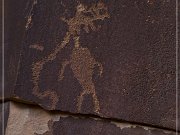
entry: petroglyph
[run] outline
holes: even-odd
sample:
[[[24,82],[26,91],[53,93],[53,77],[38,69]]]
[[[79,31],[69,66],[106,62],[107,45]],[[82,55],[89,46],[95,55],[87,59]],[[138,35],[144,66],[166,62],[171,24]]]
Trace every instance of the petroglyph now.
[[[95,26],[93,21],[98,20],[104,20],[105,18],[109,18],[109,13],[108,15],[107,7],[101,2],[96,3],[98,4],[94,4],[89,8],[82,4],[78,4],[77,6],[76,13],[74,17],[67,20],[66,18],[62,17],[61,20],[63,20],[68,26],[68,30],[65,35],[62,42],[57,45],[53,51],[47,56],[36,62],[32,64],[32,72],[34,88],[33,89],[33,94],[41,98],[49,97],[52,101],[52,109],[54,109],[56,105],[59,100],[56,93],[52,91],[49,91],[41,92],[39,87],[40,75],[43,68],[45,64],[56,59],[58,53],[60,53],[63,48],[68,44],[71,38],[73,39],[74,43],[74,47],[72,51],[72,53],[69,60],[65,60],[62,64],[62,66],[59,72],[59,81],[60,81],[64,78],[63,74],[65,69],[67,65],[69,65],[73,72],[74,76],[79,82],[81,85],[83,90],[82,91],[79,96],[77,100],[77,108],[79,112],[81,109],[82,104],[84,96],[90,94],[92,95],[94,106],[94,111],[98,114],[100,109],[99,105],[99,102],[96,93],[95,87],[93,82],[92,79],[94,67],[97,65],[99,68],[99,74],[101,75],[103,71],[103,69],[102,64],[96,61],[91,54],[88,48],[85,48],[81,47],[79,39],[80,37],[81,27],[87,34],[90,30],[94,31],[98,29]]]
[[[78,102],[77,107],[79,112],[81,110],[81,106],[83,101],[84,95],[88,94],[92,94],[94,104],[94,108],[96,113],[99,113],[100,108],[99,106],[99,102],[96,95],[95,88],[95,87],[92,80],[93,70],[95,65],[98,65],[100,70],[100,75],[102,74],[102,70],[103,70],[102,66],[98,61],[97,63],[93,57],[92,57],[88,48],[76,47],[75,47],[72,52],[71,57],[69,61],[65,61],[62,66],[59,78],[59,80],[62,80],[63,78],[63,73],[66,65],[67,66],[69,63],[74,75],[76,79],[77,77],[77,79],[81,85],[83,89],[83,90],[78,98]]]
[[[45,50],[44,49],[44,47],[40,45],[36,44],[32,45],[30,45],[29,48],[31,48],[41,51]]]

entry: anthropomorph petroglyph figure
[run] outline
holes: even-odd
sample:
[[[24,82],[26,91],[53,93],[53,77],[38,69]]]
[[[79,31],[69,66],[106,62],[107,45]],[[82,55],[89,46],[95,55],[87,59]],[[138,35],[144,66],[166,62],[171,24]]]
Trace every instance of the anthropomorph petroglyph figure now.
[[[102,65],[98,62],[92,57],[88,48],[84,48],[79,46],[79,39],[78,37],[74,37],[75,44],[75,48],[74,48],[70,57],[70,60],[66,61],[63,62],[62,67],[60,71],[59,78],[59,80],[62,80],[64,76],[63,75],[65,68],[68,64],[69,64],[74,74],[74,77],[78,80],[81,85],[83,89],[83,90],[78,98],[78,102],[77,105],[78,111],[80,111],[84,96],[90,94],[92,95],[94,105],[94,109],[96,113],[99,113],[99,102],[96,94],[95,87],[92,80],[93,70],[95,65],[99,66],[100,74],[101,76],[103,69]]]
[[[99,102],[96,93],[95,87],[93,82],[92,79],[94,67],[97,65],[99,68],[99,74],[101,75],[103,71],[103,68],[101,64],[94,59],[90,52],[88,48],[85,48],[81,47],[79,39],[80,39],[80,35],[81,29],[85,30],[87,33],[91,30],[95,31],[96,29],[94,22],[96,20],[104,20],[105,18],[109,18],[109,15],[107,11],[107,7],[101,2],[94,4],[89,8],[88,8],[82,4],[78,4],[75,16],[74,17],[69,19],[61,18],[64,22],[66,22],[68,26],[68,30],[62,42],[55,47],[55,48],[49,55],[34,63],[33,62],[32,68],[33,82],[34,84],[33,93],[39,97],[42,98],[48,97],[52,99],[52,109],[55,108],[56,104],[59,100],[55,92],[51,91],[40,92],[39,83],[40,74],[42,69],[45,64],[56,59],[58,53],[69,43],[71,37],[73,39],[74,43],[74,47],[72,51],[72,53],[69,60],[65,60],[62,64],[61,68],[59,72],[59,81],[60,81],[64,78],[63,74],[66,66],[69,65],[73,72],[74,76],[79,82],[81,85],[83,90],[82,91],[79,96],[77,100],[77,105],[78,111],[80,111],[84,96],[87,95],[91,94],[93,99],[94,109],[95,113],[99,113],[100,108],[99,106]]]

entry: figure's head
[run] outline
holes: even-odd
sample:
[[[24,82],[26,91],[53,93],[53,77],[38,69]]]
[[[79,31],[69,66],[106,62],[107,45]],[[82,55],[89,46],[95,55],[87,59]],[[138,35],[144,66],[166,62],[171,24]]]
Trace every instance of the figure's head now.
[[[93,4],[89,7],[86,6],[81,3],[78,3],[77,8],[76,14],[77,18],[80,17],[81,19],[79,23],[81,25],[83,25],[83,29],[88,33],[90,29],[94,31],[96,30],[96,27],[94,23],[95,20],[104,20],[105,18],[109,18],[108,10],[104,3],[103,2],[99,2],[95,4]]]
[[[84,14],[87,13],[91,14],[91,17],[97,18],[101,18],[101,17],[105,18],[105,17],[109,18],[109,14],[108,13],[107,8],[103,2],[99,2],[95,4],[90,5],[92,6],[88,8],[88,7],[81,3],[78,3],[76,10],[76,13]]]
[[[108,10],[104,3],[100,2],[99,2],[95,4],[89,5],[89,7],[79,2],[78,3],[76,9],[76,13],[74,17],[69,19],[68,20],[63,17],[60,19],[62,20],[68,24],[69,28],[69,32],[73,35],[79,35],[82,27],[84,29],[86,33],[89,33],[90,30],[96,31],[101,26],[96,26],[94,21],[99,20],[104,20],[105,18],[109,18]]]

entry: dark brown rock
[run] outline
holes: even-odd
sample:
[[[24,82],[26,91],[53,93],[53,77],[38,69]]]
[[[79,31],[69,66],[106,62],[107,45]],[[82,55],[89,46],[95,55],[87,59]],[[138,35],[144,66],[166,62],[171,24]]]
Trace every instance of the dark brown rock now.
[[[109,121],[104,120],[95,118],[87,117],[80,117],[56,113],[50,112],[48,112],[40,108],[33,106],[14,103],[10,103],[10,113],[6,130],[6,135],[175,135],[175,132],[167,130],[159,129],[148,127],[136,125],[133,125],[128,123],[124,123]]]
[[[161,0],[154,1],[142,0],[133,1],[129,0],[113,0],[109,1],[87,0],[57,0],[53,1],[45,0],[34,0],[32,4],[32,10],[27,18],[26,27],[26,35],[23,41],[22,48],[22,55],[18,72],[18,77],[14,93],[14,99],[22,100],[35,103],[40,105],[46,109],[66,111],[74,113],[93,114],[101,116],[125,120],[139,123],[143,123],[175,129],[175,123],[176,119],[175,112],[176,102],[175,98],[176,94],[175,87],[175,51],[175,1]]]
[[[0,109],[1,107],[0,112],[0,128],[1,126],[0,130],[0,134],[3,135],[5,132],[7,125],[7,123],[9,115],[9,110],[10,102],[5,102],[4,105],[4,107],[2,103],[0,105]],[[3,129],[4,127],[4,131]]]
[[[66,117],[68,118],[62,118],[58,121],[54,122],[49,122],[49,128],[51,129],[42,135],[62,135],[66,134],[67,135],[100,135],[175,135],[175,133],[167,131],[159,130],[160,129],[155,129],[144,127],[136,126],[128,124],[118,123],[111,122],[111,123],[93,119],[79,119],[71,117]]]
[[[4,95],[2,95],[2,89],[0,89],[0,97],[6,98],[10,98],[13,94],[14,93],[15,85],[19,85],[20,84],[16,83],[17,79],[17,75],[19,71],[18,68],[19,68],[20,60],[20,55],[22,47],[23,39],[23,37],[25,33],[25,28],[27,17],[28,14],[31,9],[31,6],[33,2],[32,0],[17,0],[19,1],[13,0],[5,0],[4,3],[4,77]],[[1,66],[0,66],[1,68],[3,67]],[[2,61],[2,56],[1,59]]]

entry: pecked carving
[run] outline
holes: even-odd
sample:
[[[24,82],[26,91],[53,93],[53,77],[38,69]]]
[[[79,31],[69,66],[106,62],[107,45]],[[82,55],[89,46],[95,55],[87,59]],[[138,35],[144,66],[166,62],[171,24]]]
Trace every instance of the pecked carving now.
[[[52,109],[54,109],[59,99],[55,91],[51,90],[45,91],[46,92],[41,92],[39,87],[40,75],[43,68],[45,64],[56,59],[58,53],[60,53],[63,48],[68,44],[71,38],[73,39],[74,43],[74,47],[70,56],[70,60],[65,60],[62,64],[62,66],[59,72],[58,81],[60,81],[64,78],[63,74],[65,69],[67,65],[69,65],[73,72],[74,76],[78,81],[81,85],[83,90],[80,94],[77,99],[77,110],[80,111],[81,109],[82,104],[84,96],[90,94],[92,95],[94,106],[94,112],[99,113],[100,108],[99,103],[94,84],[92,80],[94,66],[95,68],[96,64],[99,68],[99,73],[100,77],[103,71],[103,67],[102,64],[96,61],[91,54],[88,48],[85,48],[81,47],[81,45],[79,41],[80,37],[80,33],[82,29],[87,33],[91,30],[96,31],[97,29],[94,24],[95,19],[96,20],[104,20],[105,18],[109,18],[109,13],[108,15],[107,7],[101,2],[96,3],[98,4],[93,4],[89,9],[88,7],[84,5],[79,3],[77,6],[76,12],[75,16],[69,19],[67,19],[64,17],[60,18],[68,25],[68,30],[65,35],[62,42],[58,44],[57,45],[50,53],[50,54],[40,60],[33,63],[32,66],[32,74],[33,78],[32,78],[34,86],[33,90],[33,94],[37,96],[41,99],[48,97],[52,100],[51,110]]]

